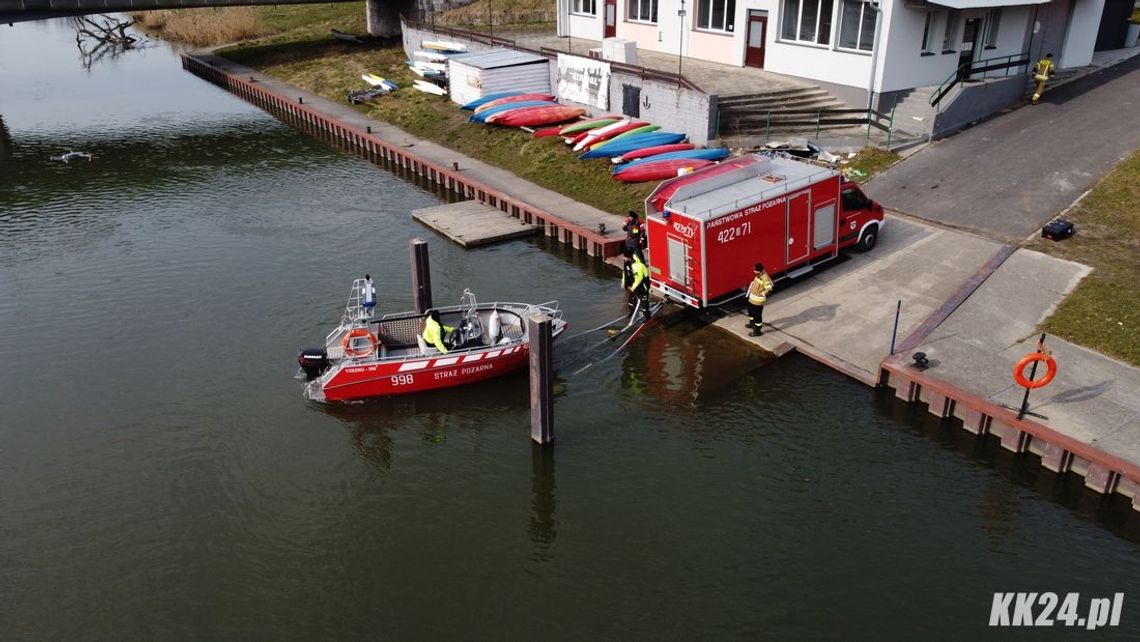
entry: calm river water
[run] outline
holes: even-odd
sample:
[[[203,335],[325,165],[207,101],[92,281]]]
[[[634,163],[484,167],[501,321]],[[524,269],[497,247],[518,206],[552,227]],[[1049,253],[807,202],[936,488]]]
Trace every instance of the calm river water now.
[[[1135,639],[1140,616],[1138,520],[1122,502],[1107,503],[1052,475],[800,357],[768,362],[714,331],[683,320],[651,331],[630,351],[572,378],[567,373],[590,358],[583,340],[558,347],[557,447],[544,453],[530,446],[526,373],[459,390],[334,409],[305,403],[294,375],[296,348],[318,342],[337,320],[352,278],[372,272],[386,312],[410,308],[407,240],[430,238],[436,302],[453,302],[467,286],[484,299],[560,300],[575,330],[591,328],[622,313],[615,276],[585,259],[528,240],[465,252],[409,220],[409,209],[438,203],[441,197],[360,159],[340,153],[181,70],[175,54],[161,45],[82,67],[66,22],[0,27],[0,638],[7,640],[162,639],[798,639],[986,635],[991,603],[995,591],[1081,592],[1083,599],[1125,592],[1122,626],[1098,635]],[[72,148],[94,152],[95,161],[66,164],[49,159]],[[1034,638],[1069,638],[1074,631],[1031,630]]]

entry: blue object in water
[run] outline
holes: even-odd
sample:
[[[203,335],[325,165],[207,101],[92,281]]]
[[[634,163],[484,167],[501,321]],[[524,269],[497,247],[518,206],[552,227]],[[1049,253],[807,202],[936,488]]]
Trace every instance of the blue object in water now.
[[[468,122],[479,123],[485,123],[487,117],[502,112],[514,109],[526,107],[549,106],[557,106],[559,103],[552,101],[545,101],[534,100],[530,101],[517,101],[494,106],[469,117]]]
[[[677,143],[685,139],[685,134],[678,133],[657,131],[648,133],[640,134],[605,143],[579,156],[581,160],[597,158],[608,158],[622,155],[629,152],[647,147],[661,145]]]
[[[664,153],[635,160],[615,167],[612,171],[613,175],[626,168],[635,166],[646,162],[677,159],[700,159],[718,161],[726,158],[729,154],[728,148],[705,148]]]
[[[507,92],[498,92],[485,95],[466,104],[461,107],[462,109],[473,110],[486,103],[495,100],[511,96],[519,95],[523,92],[513,91],[509,91]]]

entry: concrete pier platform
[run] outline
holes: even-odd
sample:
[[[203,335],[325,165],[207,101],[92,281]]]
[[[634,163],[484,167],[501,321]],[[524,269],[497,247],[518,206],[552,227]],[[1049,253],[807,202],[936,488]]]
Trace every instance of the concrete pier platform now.
[[[749,337],[744,314],[732,315],[718,321],[717,325],[772,352],[786,351],[785,343],[872,386],[878,382],[881,360],[889,353],[897,301],[903,301],[897,338],[901,343],[949,300],[960,286],[986,265],[1004,247],[995,241],[890,215],[885,224],[877,247],[865,254],[846,252],[840,261],[800,278],[794,283],[781,282],[765,307],[765,334],[758,339]]]
[[[412,210],[412,218],[429,227],[456,243],[466,248],[480,246],[530,235],[538,233],[538,226],[506,215],[498,209],[477,201],[471,200]]]

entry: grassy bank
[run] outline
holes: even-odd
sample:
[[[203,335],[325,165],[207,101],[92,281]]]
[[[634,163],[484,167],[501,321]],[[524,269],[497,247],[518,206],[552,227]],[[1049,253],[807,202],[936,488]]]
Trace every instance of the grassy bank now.
[[[860,151],[847,163],[841,166],[845,170],[856,170],[853,172],[849,172],[849,176],[857,182],[862,183],[891,167],[901,159],[900,155],[891,151],[868,147]]]
[[[1038,239],[1031,245],[1035,249],[1091,266],[1094,270],[1058,308],[1044,324],[1043,330],[1098,351],[1140,366],[1140,219],[1136,209],[1140,199],[1140,151],[1123,162],[1103,179],[1066,217],[1075,223],[1078,232],[1073,238],[1057,243]]]
[[[410,88],[415,77],[404,64],[405,56],[401,46],[355,45],[328,39],[328,30],[333,27],[352,32],[362,32],[363,4],[346,4],[257,9],[267,14],[265,21],[279,31],[273,35],[221,49],[219,54],[332,100],[344,102],[347,91],[365,87],[359,76],[370,71],[391,79],[405,88],[356,108],[367,115],[391,123],[417,137],[430,140],[509,171],[529,181],[608,212],[617,213],[643,208],[643,200],[655,184],[627,185],[610,179],[609,164],[604,161],[578,161],[557,137],[534,139],[519,130],[467,124],[468,114],[445,98],[429,95]],[[359,23],[346,20],[354,10]]]

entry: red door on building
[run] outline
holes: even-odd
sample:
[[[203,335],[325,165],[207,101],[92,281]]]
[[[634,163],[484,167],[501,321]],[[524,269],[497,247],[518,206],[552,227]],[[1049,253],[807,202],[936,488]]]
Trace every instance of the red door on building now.
[[[616,8],[617,0],[604,0],[604,38],[616,37]]]
[[[749,11],[745,57],[745,65],[760,68],[764,67],[764,45],[766,38],[767,14],[756,11]]]

